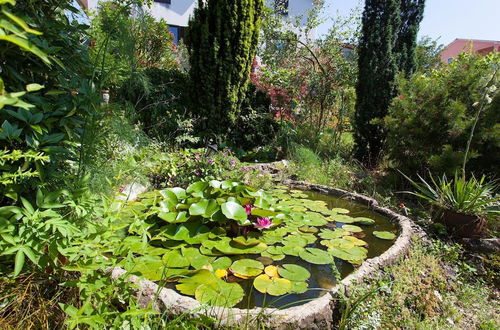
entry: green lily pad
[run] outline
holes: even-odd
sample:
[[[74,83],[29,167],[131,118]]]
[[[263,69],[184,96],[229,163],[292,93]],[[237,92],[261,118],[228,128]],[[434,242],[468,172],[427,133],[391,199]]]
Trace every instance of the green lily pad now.
[[[347,215],[340,214],[336,214],[331,216],[327,219],[330,221],[333,221],[347,224],[356,223],[355,218],[351,217]]]
[[[342,228],[343,229],[349,232],[356,233],[361,232],[364,230],[361,227],[353,225],[343,225]]]
[[[256,260],[248,259],[241,259],[236,261],[230,266],[230,270],[236,273],[244,276],[253,277],[258,275],[261,274],[264,268],[264,265],[260,262]]]
[[[241,286],[237,283],[228,283],[220,280],[216,282],[218,285],[203,284],[197,287],[195,291],[195,297],[199,302],[213,306],[232,307],[238,303],[243,299],[245,293]]]
[[[189,248],[183,247],[181,248],[182,254],[183,256],[188,259],[190,264],[193,268],[198,269],[200,269],[205,266],[211,264],[211,263],[215,258],[211,257],[201,254],[201,253],[198,248],[194,248],[190,247]]]
[[[339,238],[343,236],[348,235],[348,232],[343,229],[337,228],[333,230],[326,229],[322,229],[319,235],[321,238],[326,239],[332,239]]]
[[[287,245],[288,246],[294,246],[303,247],[307,245],[308,244],[306,239],[296,235],[289,235],[283,239],[283,244]]]
[[[306,292],[308,288],[308,283],[306,282],[302,282],[292,281],[292,287],[290,291],[290,293],[301,294]]]
[[[353,242],[355,246],[363,246],[367,245],[367,242],[364,241],[355,237],[351,236],[344,236],[343,239],[346,240]]]
[[[190,215],[201,215],[206,218],[209,218],[220,209],[216,201],[212,199],[208,200],[207,199],[203,199],[198,202],[190,205],[189,210]]]
[[[221,269],[228,269],[231,265],[232,264],[232,260],[228,257],[223,257],[216,259],[212,264],[212,266],[214,270]]]
[[[292,283],[288,279],[280,278],[271,278],[264,274],[262,274],[255,278],[253,284],[256,289],[257,290],[262,293],[271,295],[275,296],[279,296],[288,293],[292,288]]]
[[[363,217],[357,217],[353,219],[356,221],[354,222],[363,225],[371,225],[375,224],[375,220],[369,218]]]
[[[250,237],[246,238],[242,236],[241,236],[233,239],[234,242],[241,245],[251,247],[251,246],[255,246],[261,243],[258,239]]]
[[[333,208],[332,211],[338,214],[347,214],[351,212],[347,209],[343,208]]]
[[[300,252],[304,251],[306,249],[302,246],[300,246],[289,244],[291,245],[286,245],[282,248],[282,252],[286,255],[297,256],[299,256]]]
[[[270,217],[275,216],[279,213],[270,210],[255,208],[253,208],[251,212],[251,214],[259,217]]]
[[[203,284],[213,285],[211,286],[217,285],[217,280],[219,280],[215,275],[215,274],[206,269],[202,269],[195,272],[189,277],[182,278],[179,280],[179,284],[176,285],[176,289],[183,294],[188,295],[194,296],[196,291],[197,287]]]
[[[245,223],[243,222],[247,221],[247,214],[244,208],[239,204],[235,202],[227,202],[221,205],[221,207],[222,213],[229,219],[237,220],[237,221]]]
[[[354,242],[341,238],[335,238],[337,239],[327,240],[321,240],[320,244],[329,248],[344,248],[346,249],[351,248],[355,246]]]
[[[179,250],[173,250],[163,255],[162,259],[165,265],[166,266],[170,268],[180,268],[187,267],[190,265],[190,261],[185,257],[183,256]]]
[[[262,242],[258,243],[257,245],[251,246],[247,246],[239,244],[234,241],[220,240],[220,241],[215,242],[214,248],[227,255],[253,254],[259,254],[267,249],[268,245]]]
[[[311,275],[309,271],[305,268],[298,265],[290,264],[283,264],[278,270],[279,275],[291,281],[305,281],[310,278]]]
[[[303,226],[298,229],[300,232],[307,233],[311,233],[313,234],[318,232],[319,231],[318,228],[311,226],[306,226],[308,225],[304,226]]]
[[[354,247],[347,249],[339,248],[335,248],[329,249],[329,251],[333,256],[343,260],[348,261],[352,263],[361,263],[367,256],[367,250],[361,247]]]
[[[275,261],[283,260],[286,256],[283,254],[271,254],[267,251],[265,251],[261,253],[262,258],[263,257],[266,257],[271,259]]]
[[[396,235],[390,232],[384,231],[374,231],[373,234],[375,237],[386,240],[394,240],[396,237]]]
[[[333,259],[331,255],[327,252],[320,249],[314,248],[306,248],[306,249],[300,252],[299,255],[300,258],[310,263],[315,264],[329,264],[333,263]]]

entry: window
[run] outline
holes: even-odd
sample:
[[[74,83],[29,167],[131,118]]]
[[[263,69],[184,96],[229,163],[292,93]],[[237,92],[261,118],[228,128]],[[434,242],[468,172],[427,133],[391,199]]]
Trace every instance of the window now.
[[[167,4],[171,4],[171,0],[154,0],[154,2],[162,3]]]
[[[169,26],[169,30],[173,35],[173,40],[175,44],[178,44],[180,40],[184,39],[186,27],[171,25]]]
[[[285,16],[288,15],[289,7],[289,0],[275,0],[275,9],[277,13]]]

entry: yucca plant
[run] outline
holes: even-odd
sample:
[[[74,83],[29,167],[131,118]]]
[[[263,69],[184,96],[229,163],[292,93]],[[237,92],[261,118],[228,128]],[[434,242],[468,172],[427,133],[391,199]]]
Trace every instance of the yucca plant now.
[[[415,192],[407,191],[407,193],[414,195],[427,201],[431,204],[443,209],[450,210],[460,213],[475,215],[498,216],[500,212],[499,202],[500,196],[495,195],[499,187],[495,182],[486,182],[485,175],[478,179],[473,175],[468,179],[456,172],[454,178],[450,180],[444,175],[436,180],[431,174],[429,183],[419,175],[418,176],[421,182],[417,182],[404,175],[416,190]]]

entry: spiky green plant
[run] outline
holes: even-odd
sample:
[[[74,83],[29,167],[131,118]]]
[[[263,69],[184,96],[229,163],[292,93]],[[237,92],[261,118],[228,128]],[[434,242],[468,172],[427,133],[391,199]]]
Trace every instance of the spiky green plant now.
[[[431,204],[441,208],[451,210],[459,213],[479,215],[486,215],[497,216],[500,214],[500,210],[497,202],[500,201],[500,197],[495,195],[499,188],[497,184],[492,182],[486,182],[485,175],[478,179],[472,175],[468,180],[466,177],[455,172],[454,179],[449,179],[444,175],[436,180],[431,174],[429,183],[419,175],[420,183],[413,180],[403,174],[417,191],[406,191],[406,192],[425,200]]]

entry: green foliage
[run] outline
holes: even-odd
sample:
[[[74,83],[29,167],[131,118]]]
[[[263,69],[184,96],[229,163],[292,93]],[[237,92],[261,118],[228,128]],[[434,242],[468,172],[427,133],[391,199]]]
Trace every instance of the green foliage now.
[[[355,117],[354,121],[356,148],[356,157],[368,165],[375,165],[380,157],[385,137],[385,133],[382,126],[372,123],[374,119],[384,117],[387,113],[391,100],[395,95],[394,81],[398,68],[398,58],[395,52],[395,47],[401,22],[400,13],[400,0],[368,0],[365,4],[363,19],[362,36],[359,44],[358,55],[358,65],[359,71],[356,91],[357,97]]]
[[[263,0],[221,1],[211,0],[207,2],[200,0],[186,32],[186,44],[189,50],[190,58],[190,73],[193,99],[195,102],[194,111],[200,118],[200,126],[205,136],[211,133],[220,134],[225,134],[229,126],[233,124],[239,114],[247,90],[251,66],[255,55],[258,41],[261,15],[264,4]]]
[[[438,43],[438,40],[434,40],[427,36],[421,38],[418,42],[415,52],[416,58],[416,71],[422,73],[429,73],[438,66],[442,64],[441,58],[440,54],[444,47],[444,45]]]
[[[111,203],[110,210],[116,214],[110,221],[124,230],[125,237],[114,237],[109,242],[120,265],[130,272],[137,272],[149,280],[177,282],[176,288],[182,293],[193,296],[201,302],[217,306],[233,306],[244,298],[245,293],[241,285],[233,280],[249,280],[259,292],[277,296],[292,292],[305,292],[310,273],[303,267],[289,263],[281,266],[278,262],[288,255],[298,257],[306,262],[320,265],[333,263],[335,257],[357,264],[367,258],[366,242],[351,236],[351,232],[344,230],[333,238],[329,244],[317,249],[315,233],[319,232],[318,228],[335,221],[356,223],[366,219],[349,217],[344,209],[330,210],[325,202],[305,199],[306,195],[300,191],[288,191],[279,189],[268,191],[258,190],[240,182],[211,180],[194,182],[185,189],[179,187],[143,193],[137,201],[119,205],[117,210]],[[254,259],[255,255],[269,258],[274,262],[265,268],[262,262]],[[351,226],[353,231],[360,232],[361,227]],[[323,228],[322,233],[332,232],[330,228]]]
[[[228,148],[219,152],[215,152],[209,149],[181,149],[181,150],[155,155],[153,159],[147,160],[147,173],[155,187],[171,187],[175,186],[186,187],[191,183],[200,179],[211,180],[222,180],[230,174],[228,172],[238,168],[238,160]]]
[[[144,70],[139,76],[135,75],[131,76],[123,85],[119,93],[120,99],[128,101],[135,109],[135,113],[132,120],[139,122],[146,134],[152,138],[167,142],[175,146],[181,146],[187,144],[194,144],[200,141],[195,136],[194,128],[195,120],[190,115],[189,110],[191,102],[189,95],[189,80],[188,75],[177,69],[161,69],[153,67]]]
[[[399,96],[395,98],[387,116],[384,120],[384,126],[387,131],[387,149],[388,157],[393,166],[406,173],[421,173],[429,169],[432,173],[441,173],[452,174],[463,165],[465,148],[478,112],[478,108],[482,107],[471,143],[468,170],[480,174],[499,175],[496,164],[500,163],[499,127],[500,111],[500,95],[496,89],[500,75],[496,72],[500,56],[497,52],[483,57],[464,53],[452,63],[439,68],[427,75],[418,74],[408,78],[398,77]]]
[[[401,21],[394,50],[398,57],[398,66],[399,70],[405,72],[407,76],[408,76],[415,72],[417,64],[416,61],[417,37],[420,23],[424,16],[425,0],[400,0]]]
[[[2,125],[0,133],[0,145],[2,151],[2,185],[0,189],[2,196],[0,202],[5,205],[7,197],[17,201],[20,194],[34,191],[35,186],[52,184],[70,169],[68,159],[77,160],[77,150],[74,145],[81,139],[82,122],[93,110],[95,90],[87,78],[90,72],[90,62],[83,56],[73,59],[75,53],[83,52],[83,48],[80,44],[82,26],[69,20],[63,11],[73,9],[68,1],[57,2],[51,1],[42,3],[34,0],[32,6],[22,2],[15,7],[17,17],[2,4],[2,34],[10,37],[2,39],[4,66],[0,83],[0,121]],[[51,10],[54,14],[51,20],[44,19],[44,10]],[[29,27],[36,26],[37,31]]]
[[[130,90],[137,87],[143,69],[154,67],[161,69],[172,69],[178,65],[173,53],[174,47],[172,37],[164,20],[156,20],[146,10],[132,15],[133,7],[139,5],[143,1],[131,0],[129,1],[109,1],[100,3],[97,13],[92,17],[90,34],[91,38],[90,56],[96,68],[96,76],[99,80],[102,88],[110,88],[114,91],[123,86]]]
[[[454,179],[450,180],[444,175],[436,180],[430,175],[430,183],[426,182],[423,178],[419,176],[421,183],[418,183],[406,177],[417,191],[409,193],[425,200],[431,204],[443,209],[452,210],[461,213],[468,214],[481,215],[485,214],[490,215],[496,215],[500,214],[500,210],[496,204],[500,199],[500,197],[494,197],[499,188],[497,184],[486,182],[484,176],[478,180],[473,176],[467,179],[455,173]]]

